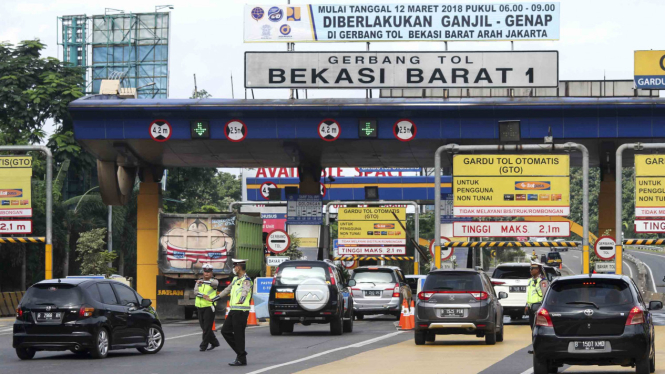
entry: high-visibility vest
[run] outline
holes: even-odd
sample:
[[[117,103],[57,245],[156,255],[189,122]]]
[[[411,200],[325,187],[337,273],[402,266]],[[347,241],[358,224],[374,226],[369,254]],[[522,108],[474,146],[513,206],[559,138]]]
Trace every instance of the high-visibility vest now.
[[[250,303],[252,295],[252,282],[249,276],[246,275],[242,277],[234,277],[232,283],[232,287],[230,297],[230,310],[250,311]],[[242,285],[245,280],[250,281],[250,290],[245,299],[241,304],[240,301],[242,295]]]
[[[210,286],[209,284],[204,283],[199,286],[199,293],[209,296],[212,300],[216,295],[216,289]],[[195,300],[195,306],[198,308],[203,308],[212,306],[213,302],[204,299],[204,298],[197,296]]]
[[[542,302],[544,294],[544,292],[541,288],[541,283],[543,280],[543,278],[539,277],[537,279],[531,278],[527,286],[527,304],[531,305],[533,304]]]

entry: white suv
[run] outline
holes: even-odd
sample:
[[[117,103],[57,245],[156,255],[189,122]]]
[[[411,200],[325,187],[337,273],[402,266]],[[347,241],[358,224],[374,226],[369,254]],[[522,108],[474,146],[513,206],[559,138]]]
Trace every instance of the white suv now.
[[[504,263],[497,266],[492,275],[491,280],[497,294],[500,292],[506,292],[509,296],[500,300],[500,302],[503,307],[504,315],[510,316],[511,320],[521,319],[523,315],[527,300],[526,288],[529,280],[531,278],[530,271],[530,263]]]

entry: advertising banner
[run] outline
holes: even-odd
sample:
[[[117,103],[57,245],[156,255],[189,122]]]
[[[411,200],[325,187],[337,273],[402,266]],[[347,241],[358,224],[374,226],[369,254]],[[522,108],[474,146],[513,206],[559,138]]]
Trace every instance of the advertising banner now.
[[[557,87],[559,83],[558,74],[558,51],[496,51],[474,52],[440,52],[245,52],[245,88],[252,88],[464,88]]]
[[[0,156],[0,217],[32,217],[31,195],[32,156]]]
[[[665,217],[665,155],[635,155],[635,217]]]
[[[347,42],[412,41],[506,41],[529,40],[559,40],[560,6],[559,2],[525,2],[521,3],[490,4],[352,4],[246,5],[244,11],[244,42]]]
[[[261,213],[261,217],[263,220],[263,233],[269,233],[277,229],[281,230],[285,230],[286,228],[287,215],[284,213]]]
[[[641,89],[665,89],[665,51],[661,50],[651,50],[647,51],[634,51],[634,79],[636,88]]]
[[[494,216],[566,216],[570,214],[569,159],[568,155],[455,155],[453,161],[453,173],[454,215],[461,217]]]

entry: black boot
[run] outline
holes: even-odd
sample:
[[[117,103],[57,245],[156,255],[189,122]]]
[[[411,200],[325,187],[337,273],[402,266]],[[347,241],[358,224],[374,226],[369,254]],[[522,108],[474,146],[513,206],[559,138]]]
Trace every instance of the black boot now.
[[[247,362],[245,361],[243,362],[238,359],[237,359],[233,362],[229,363],[230,366],[246,366],[247,364]]]

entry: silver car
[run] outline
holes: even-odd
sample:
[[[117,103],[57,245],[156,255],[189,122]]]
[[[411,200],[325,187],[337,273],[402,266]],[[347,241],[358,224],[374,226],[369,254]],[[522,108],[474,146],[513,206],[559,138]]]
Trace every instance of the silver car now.
[[[496,294],[489,278],[484,272],[467,269],[458,270],[437,270],[429,273],[422,290],[418,295],[415,311],[415,345],[422,345],[428,341],[433,342],[437,334],[467,334],[485,338],[486,344],[492,345],[503,340],[503,309],[498,299],[508,297],[504,291]]]
[[[352,289],[354,302],[354,314],[358,320],[363,319],[364,315],[377,314],[390,314],[395,316],[399,320],[403,299],[410,306],[412,298],[411,288],[407,284],[403,274],[399,267],[391,266],[364,266],[355,269],[351,279],[355,280],[356,284]]]

